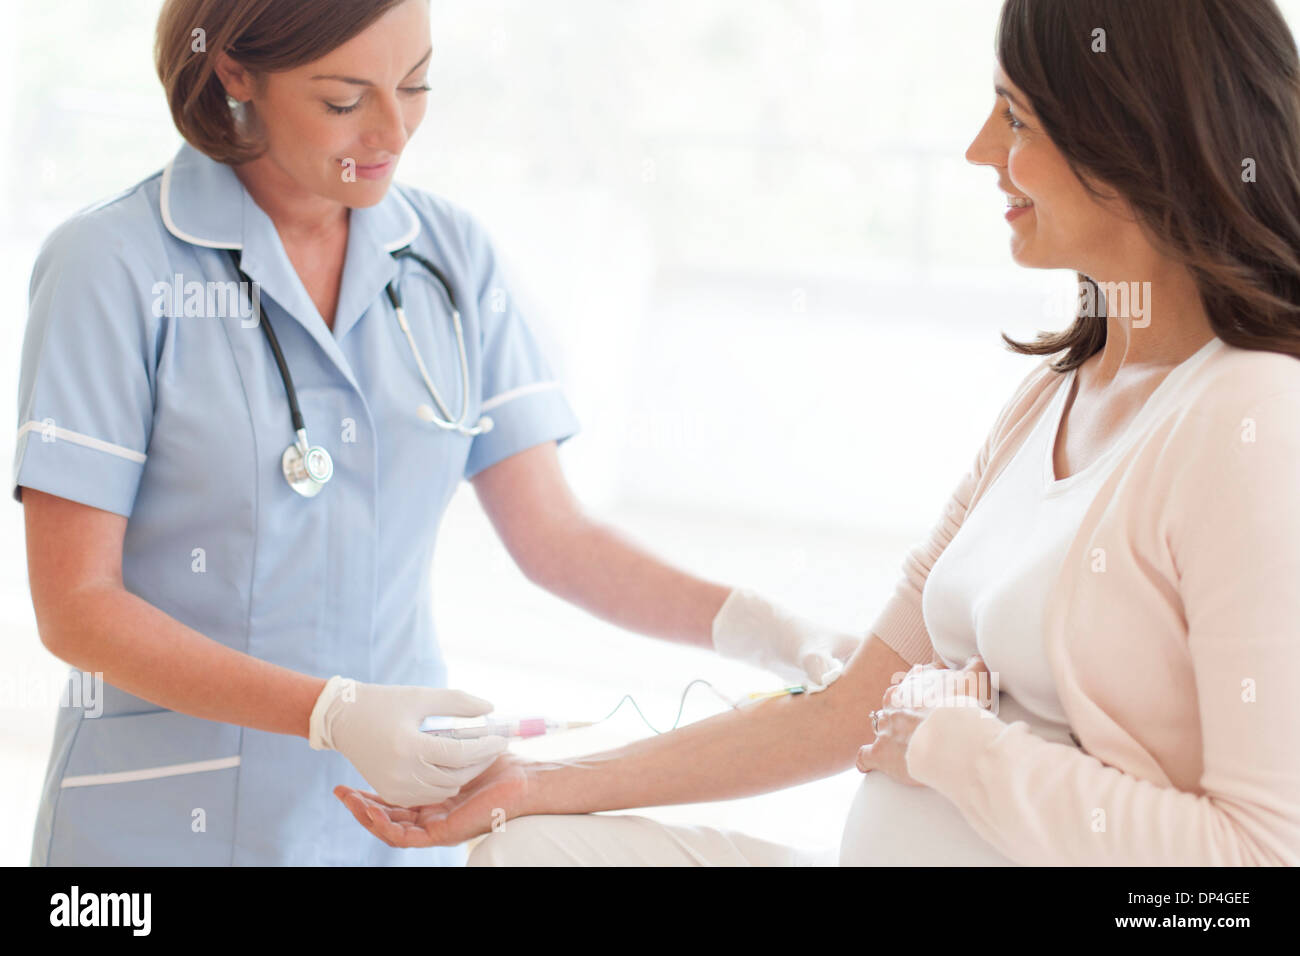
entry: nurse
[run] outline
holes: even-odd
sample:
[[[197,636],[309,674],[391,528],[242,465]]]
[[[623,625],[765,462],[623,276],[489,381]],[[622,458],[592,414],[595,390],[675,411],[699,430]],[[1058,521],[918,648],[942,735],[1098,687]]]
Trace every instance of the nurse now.
[[[623,628],[717,650],[825,686],[860,640],[791,617],[755,595],[692,577],[659,561],[584,514],[565,483],[555,449],[579,428],[477,221],[445,199],[392,182],[396,164],[423,116],[431,51],[427,0],[229,0],[166,0],[157,29],[157,67],[184,144],[163,170],[62,224],[44,243],[34,269],[21,369],[13,496],[24,504],[32,599],[43,644],[77,670],[103,675],[102,716],[71,705],[60,709],[34,836],[33,864],[454,864],[464,861],[458,847],[402,853],[357,828],[330,791],[338,784],[371,789],[402,806],[449,798],[493,760],[505,740],[450,741],[418,732],[423,715],[482,715],[489,702],[447,687],[432,617],[430,570],[439,521],[460,480],[469,479],[509,552],[532,581]]]

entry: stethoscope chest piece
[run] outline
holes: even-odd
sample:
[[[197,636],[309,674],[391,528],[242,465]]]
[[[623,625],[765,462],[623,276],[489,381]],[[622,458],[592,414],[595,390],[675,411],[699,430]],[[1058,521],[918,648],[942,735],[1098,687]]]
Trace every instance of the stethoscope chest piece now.
[[[282,457],[282,469],[289,486],[297,493],[305,497],[313,497],[319,493],[332,476],[333,468],[331,457],[322,446],[307,446],[305,440],[300,443],[291,444],[285,451]],[[306,454],[302,451],[306,447]]]

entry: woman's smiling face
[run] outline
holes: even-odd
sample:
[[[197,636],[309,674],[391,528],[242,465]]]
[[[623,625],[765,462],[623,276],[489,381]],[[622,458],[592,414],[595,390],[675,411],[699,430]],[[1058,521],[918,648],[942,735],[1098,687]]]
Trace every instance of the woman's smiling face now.
[[[315,61],[290,70],[254,77],[229,65],[223,78],[228,91],[238,100],[251,102],[258,134],[275,166],[305,191],[353,207],[372,206],[384,198],[403,149],[425,115],[427,89],[425,74],[431,57],[429,11],[427,0],[408,0],[387,12],[358,35]]]
[[[999,173],[999,187],[1008,197],[1008,219],[1012,229],[1011,256],[1020,265],[1031,268],[1070,269],[1090,275],[1116,250],[1117,232],[1133,221],[1125,215],[1125,205],[1118,199],[1102,201],[1091,195],[1073,172],[1062,153],[1039,126],[1028,97],[1011,82],[999,65],[993,74],[996,98],[993,110],[965,154],[970,163],[994,167]]]

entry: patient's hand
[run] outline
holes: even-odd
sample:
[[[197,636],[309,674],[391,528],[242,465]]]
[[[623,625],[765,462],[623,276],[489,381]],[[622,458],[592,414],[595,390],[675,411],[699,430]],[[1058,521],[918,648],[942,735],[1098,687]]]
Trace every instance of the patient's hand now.
[[[441,803],[409,808],[403,808],[386,803],[376,795],[340,785],[333,792],[365,828],[390,846],[407,848],[456,845],[501,825],[516,814],[529,785],[527,769],[531,763],[506,752],[451,798]]]
[[[959,672],[927,665],[914,667],[900,683],[891,686],[884,692],[881,709],[877,713],[878,731],[873,741],[859,750],[857,768],[864,773],[879,769],[903,784],[922,786],[908,773],[906,755],[913,733],[931,711],[944,706],[988,706],[989,672],[981,657],[971,657]]]
[[[992,709],[996,699],[997,688],[991,685],[991,674],[982,659],[977,655],[970,658],[961,669],[952,670],[937,656],[932,663],[914,665],[901,679],[895,678],[883,696],[882,707],[887,708],[908,708],[925,712],[945,704],[950,698],[963,697],[974,698],[984,709]]]

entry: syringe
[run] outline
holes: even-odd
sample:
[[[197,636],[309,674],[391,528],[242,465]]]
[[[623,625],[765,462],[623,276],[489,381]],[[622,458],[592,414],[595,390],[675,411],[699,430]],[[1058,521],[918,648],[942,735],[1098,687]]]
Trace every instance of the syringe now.
[[[494,718],[472,719],[453,726],[438,726],[421,728],[427,733],[459,739],[474,739],[494,735],[512,738],[527,738],[592,726],[594,722],[584,721],[556,721],[538,717],[512,719]],[[429,718],[425,723],[436,722],[439,718]]]
[[[662,733],[646,719],[630,695],[626,695],[608,716],[599,721],[556,721],[541,717],[513,718],[491,715],[475,718],[429,717],[420,725],[423,732],[458,739],[474,739],[490,736],[501,736],[509,738],[528,738],[593,726],[611,718],[624,701],[630,701],[648,727],[656,734]],[[731,700],[706,681],[700,679],[687,685],[687,690],[697,682],[709,687],[731,708],[740,708],[768,699],[790,695],[800,695],[808,692],[804,685],[790,685],[777,690],[752,693],[737,701]],[[680,721],[682,714],[680,706],[674,729]],[[686,697],[683,691],[683,706]]]

